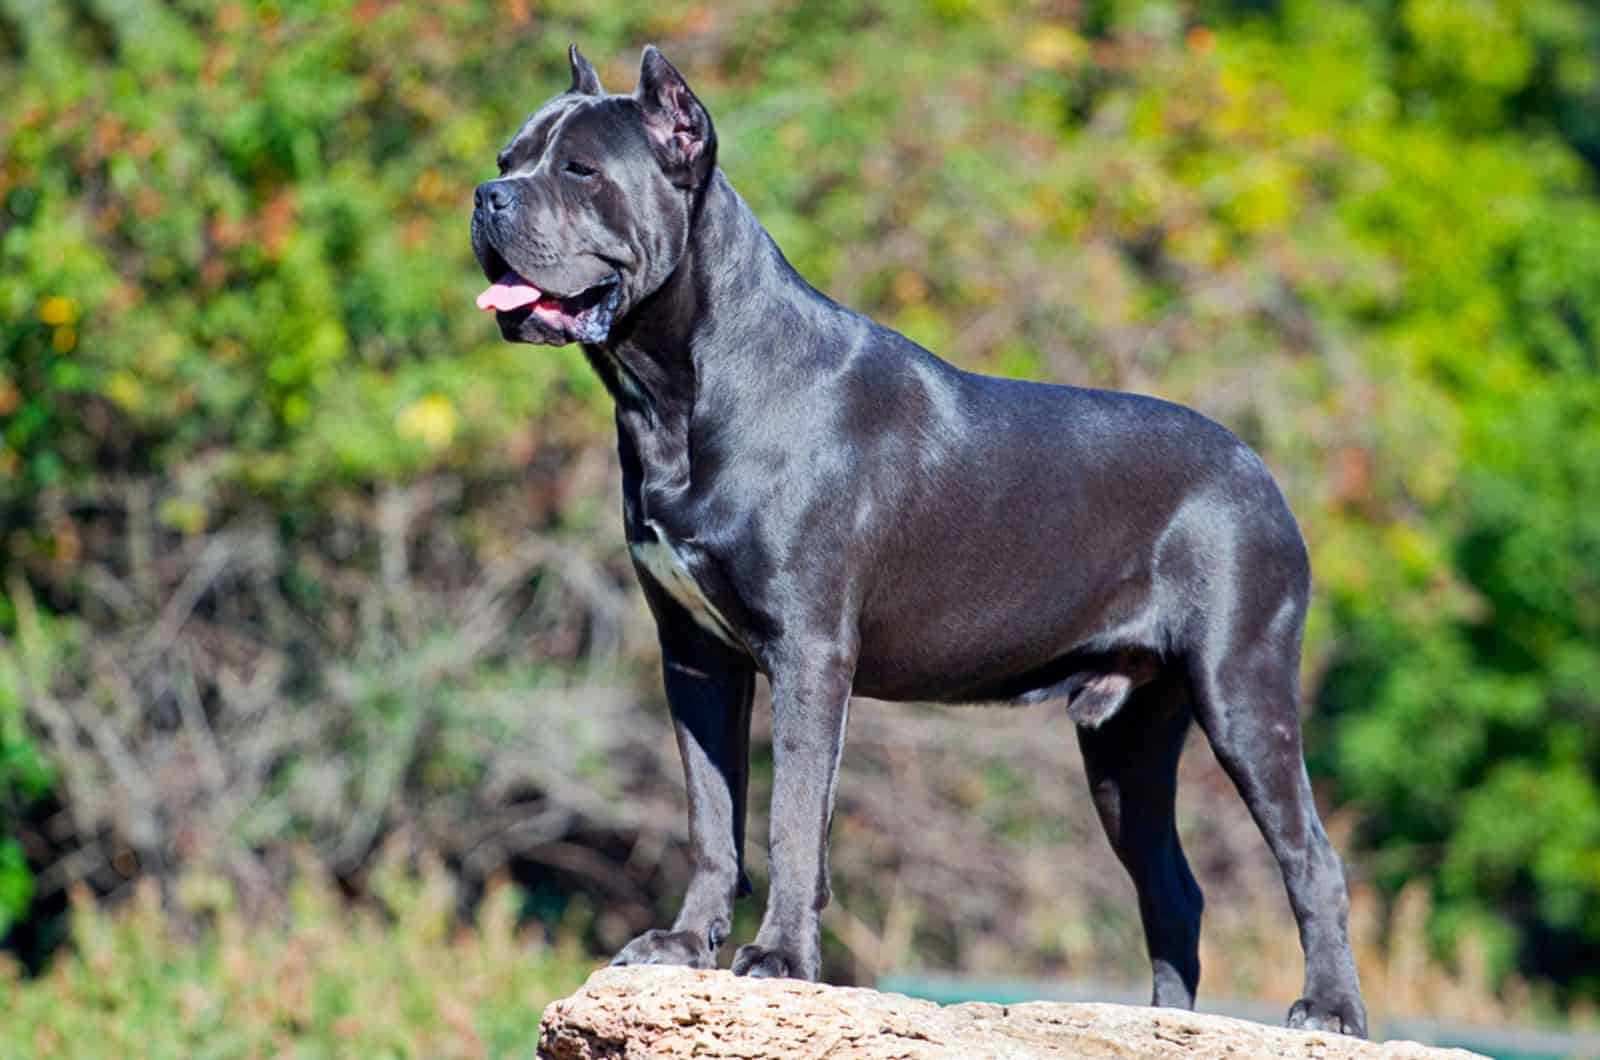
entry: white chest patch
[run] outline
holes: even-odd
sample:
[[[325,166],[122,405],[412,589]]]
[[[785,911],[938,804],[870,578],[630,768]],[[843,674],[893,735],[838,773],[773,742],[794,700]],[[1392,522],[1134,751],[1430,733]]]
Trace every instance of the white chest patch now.
[[[646,520],[646,524],[656,535],[656,541],[631,543],[629,547],[631,554],[651,575],[662,588],[693,617],[697,624],[731,647],[740,647],[730,632],[731,627],[707,598],[682,557],[674,547],[671,540],[654,520]]]

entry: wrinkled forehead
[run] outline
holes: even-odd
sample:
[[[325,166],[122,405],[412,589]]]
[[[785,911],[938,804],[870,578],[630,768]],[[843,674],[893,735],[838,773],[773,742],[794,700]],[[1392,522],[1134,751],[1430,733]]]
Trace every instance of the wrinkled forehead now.
[[[647,148],[643,135],[637,104],[628,96],[593,97],[564,94],[549,101],[527,118],[497,157],[504,175],[535,168],[553,144],[559,144],[563,150],[583,154],[591,158]]]

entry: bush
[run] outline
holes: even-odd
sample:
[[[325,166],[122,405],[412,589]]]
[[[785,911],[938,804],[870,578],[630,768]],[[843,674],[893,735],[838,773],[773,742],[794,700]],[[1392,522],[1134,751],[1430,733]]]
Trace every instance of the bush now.
[[[411,872],[389,858],[375,880],[382,907],[349,910],[308,861],[289,890],[287,911],[280,920],[263,923],[243,915],[226,881],[194,872],[176,881],[176,907],[197,926],[187,935],[174,932],[152,879],[141,885],[134,900],[112,915],[81,894],[73,901],[73,949],[36,982],[18,983],[16,968],[0,963],[9,1004],[0,1035],[0,1052],[8,1056],[198,1058],[271,1056],[534,1057],[541,1008],[578,985],[587,967],[569,926],[558,942],[518,928],[522,897],[504,882],[491,887],[473,928],[457,924],[453,878],[435,863]]]

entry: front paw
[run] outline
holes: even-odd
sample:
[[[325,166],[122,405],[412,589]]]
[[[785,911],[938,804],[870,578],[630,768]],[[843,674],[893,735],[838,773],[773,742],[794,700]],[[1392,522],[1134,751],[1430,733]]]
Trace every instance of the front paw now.
[[[692,931],[672,931],[652,928],[631,941],[610,961],[612,966],[637,965],[672,965],[703,969],[715,968],[715,957],[705,937]]]
[[[1289,1012],[1286,1026],[1296,1029],[1337,1033],[1362,1038],[1367,1038],[1366,1016],[1361,1002],[1348,1000],[1330,1003],[1302,997],[1294,1003]]]
[[[768,947],[755,942],[743,946],[736,952],[731,969],[735,975],[746,975],[756,978],[796,978],[814,981],[819,977],[819,960],[815,958],[808,960],[796,952],[782,945]]]

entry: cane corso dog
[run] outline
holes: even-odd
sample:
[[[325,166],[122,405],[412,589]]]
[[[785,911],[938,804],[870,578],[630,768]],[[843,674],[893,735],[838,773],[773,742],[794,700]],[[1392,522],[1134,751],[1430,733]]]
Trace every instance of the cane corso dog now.
[[[1190,722],[1197,720],[1279,861],[1306,957],[1305,985],[1288,1024],[1364,1036],[1366,1020],[1347,934],[1347,895],[1341,864],[1318,819],[1302,756],[1297,679],[1309,587],[1308,551],[1264,462],[1229,431],[1188,408],[1144,396],[991,377],[957,369],[903,336],[829,300],[797,274],[719,168],[712,118],[673,65],[650,46],[632,94],[606,94],[591,64],[571,49],[571,86],[528,117],[498,156],[499,176],[476,188],[471,243],[490,285],[478,298],[510,342],[580,345],[616,404],[626,542],[659,630],[665,686],[685,770],[693,877],[676,923],[633,939],[614,961],[712,967],[731,926],[731,902],[750,888],[743,865],[750,713],[756,674],[771,682],[774,772],[770,819],[770,896],[759,933],[732,958],[737,975],[818,977],[820,913],[830,899],[827,845],[850,697],[959,703],[1058,704],[1076,731],[1099,818],[1136,888],[1159,1006],[1194,1005],[1202,899],[1175,831],[1175,770]]]

